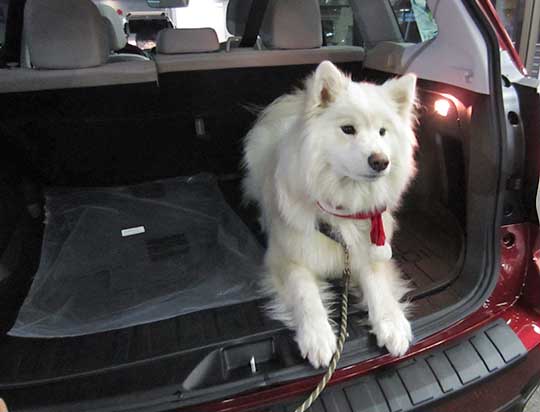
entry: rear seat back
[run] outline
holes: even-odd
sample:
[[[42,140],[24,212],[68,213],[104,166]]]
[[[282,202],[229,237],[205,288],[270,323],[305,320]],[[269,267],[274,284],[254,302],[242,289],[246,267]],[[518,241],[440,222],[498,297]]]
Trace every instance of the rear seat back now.
[[[160,103],[161,111],[175,122],[169,126],[181,137],[185,151],[179,160],[185,167],[186,174],[201,171],[211,171],[217,173],[232,173],[238,170],[240,162],[240,143],[253,121],[254,113],[245,107],[267,105],[275,98],[301,84],[301,80],[323,60],[332,60],[347,72],[360,74],[364,52],[361,47],[322,47],[322,34],[320,10],[318,0],[270,0],[260,32],[265,49],[234,48],[229,51],[218,51],[216,42],[212,47],[203,40],[203,32],[193,32],[192,47],[204,43],[207,47],[197,47],[197,52],[183,44],[182,31],[170,31],[172,36],[169,40],[178,42],[178,46],[163,47],[163,36],[159,40],[155,60],[158,68],[161,99]],[[233,23],[234,18],[244,19],[247,15],[238,9],[241,2],[247,9],[250,2],[230,0],[227,16],[228,27],[234,28],[236,34],[243,32],[245,22]],[[193,156],[192,153],[204,153],[204,156]]]
[[[153,61],[108,62],[110,47],[104,20],[91,0],[27,0],[24,13],[24,29],[29,61],[29,68],[0,69],[0,110],[2,114],[0,121],[0,133],[3,137],[3,144],[11,145],[10,153],[16,151],[24,153],[28,173],[39,176],[40,180],[55,185],[101,184],[122,181],[128,176],[136,178],[145,164],[144,173],[152,173],[152,165],[157,164],[158,138],[149,143],[155,133],[155,124],[150,120],[157,109],[159,93],[156,67]],[[159,176],[161,171],[154,171]]]

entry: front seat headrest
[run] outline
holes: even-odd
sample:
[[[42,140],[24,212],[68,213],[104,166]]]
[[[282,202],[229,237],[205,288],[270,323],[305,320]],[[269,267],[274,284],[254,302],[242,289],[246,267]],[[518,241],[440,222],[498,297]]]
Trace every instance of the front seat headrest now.
[[[124,24],[121,17],[117,13],[111,6],[104,4],[100,4],[97,6],[102,16],[106,19],[108,30],[110,45],[111,50],[116,51],[123,49],[127,45],[127,40],[126,35],[124,31]]]
[[[158,54],[175,54],[198,53],[219,51],[219,42],[216,32],[211,28],[187,28],[183,29],[164,29],[159,32],[156,41],[156,50]]]
[[[320,8],[318,0],[270,0],[266,10],[263,22],[260,31],[260,36],[264,45],[268,48],[273,49],[305,49],[322,47],[322,28]]]
[[[243,36],[245,29],[246,22],[247,22],[253,0],[229,0],[227,5],[226,16],[226,25],[228,32],[235,36]]]

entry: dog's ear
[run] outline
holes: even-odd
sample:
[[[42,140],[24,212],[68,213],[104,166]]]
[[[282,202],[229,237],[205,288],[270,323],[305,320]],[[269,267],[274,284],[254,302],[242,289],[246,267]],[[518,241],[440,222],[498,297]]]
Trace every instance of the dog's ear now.
[[[325,107],[332,103],[336,98],[346,87],[348,79],[334,64],[329,61],[323,61],[318,66],[308,86],[309,107]]]
[[[397,108],[398,114],[406,120],[413,118],[416,101],[416,84],[417,78],[415,74],[409,73],[399,78],[390,80],[384,83],[383,87],[386,89],[391,98],[395,103]]]

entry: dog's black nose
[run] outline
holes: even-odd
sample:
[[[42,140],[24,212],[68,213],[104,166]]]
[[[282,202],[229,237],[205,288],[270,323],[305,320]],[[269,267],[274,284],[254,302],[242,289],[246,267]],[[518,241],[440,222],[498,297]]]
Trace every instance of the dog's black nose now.
[[[368,158],[368,163],[371,168],[377,172],[381,172],[387,168],[389,164],[389,160],[388,157],[381,153],[372,153]]]

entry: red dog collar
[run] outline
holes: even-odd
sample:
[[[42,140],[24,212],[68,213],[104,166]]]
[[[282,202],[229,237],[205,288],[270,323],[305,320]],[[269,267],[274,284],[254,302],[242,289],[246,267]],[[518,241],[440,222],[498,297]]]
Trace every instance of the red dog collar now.
[[[341,214],[330,211],[326,209],[322,206],[320,202],[317,202],[318,207],[325,212],[336,217],[347,219],[360,220],[364,220],[371,219],[371,229],[370,233],[371,243],[377,246],[384,246],[386,239],[382,217],[382,213],[387,209],[385,208],[379,211],[371,212],[358,212],[351,214]]]

